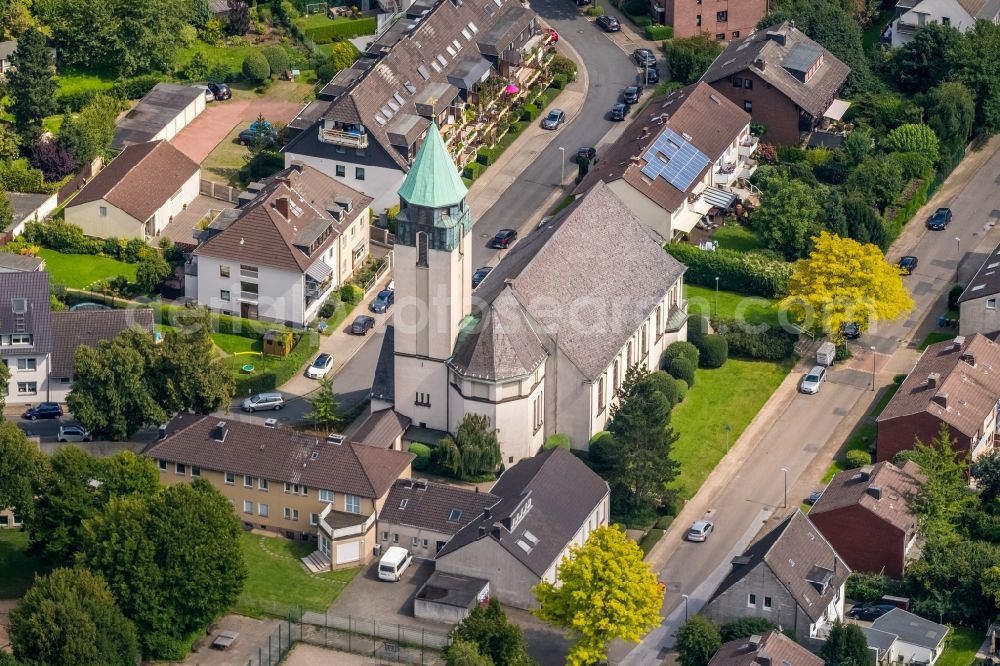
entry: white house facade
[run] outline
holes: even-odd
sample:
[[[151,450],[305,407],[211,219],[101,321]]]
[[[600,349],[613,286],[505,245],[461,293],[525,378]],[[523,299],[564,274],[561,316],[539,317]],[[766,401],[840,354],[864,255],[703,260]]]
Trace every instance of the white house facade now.
[[[892,48],[902,47],[913,39],[921,28],[932,23],[939,23],[951,26],[964,33],[974,27],[977,20],[985,20],[995,24],[1000,23],[1000,3],[980,0],[899,0],[896,5],[896,12],[888,30]]]

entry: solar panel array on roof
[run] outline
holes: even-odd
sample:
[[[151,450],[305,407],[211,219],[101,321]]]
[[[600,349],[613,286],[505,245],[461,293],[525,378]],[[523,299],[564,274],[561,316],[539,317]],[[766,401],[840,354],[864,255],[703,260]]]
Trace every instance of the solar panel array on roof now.
[[[682,192],[686,191],[710,161],[708,157],[692,145],[683,137],[669,128],[664,128],[660,135],[643,156],[646,163],[641,172],[650,179],[661,177]]]

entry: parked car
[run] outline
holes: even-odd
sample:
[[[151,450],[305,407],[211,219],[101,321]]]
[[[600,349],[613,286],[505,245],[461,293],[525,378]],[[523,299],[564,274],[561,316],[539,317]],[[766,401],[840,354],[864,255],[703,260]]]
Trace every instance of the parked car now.
[[[565,112],[560,109],[552,109],[542,121],[541,126],[543,129],[552,130],[558,129],[565,121]]]
[[[92,436],[90,432],[78,425],[64,425],[59,428],[57,439],[58,442],[88,442],[92,441]]]
[[[240,132],[238,136],[238,142],[244,145],[249,145],[257,141],[259,136],[268,146],[275,143],[277,139],[273,126],[268,121],[257,121],[253,122],[247,129]]]
[[[575,0],[577,6],[581,7],[586,6],[592,4],[593,0]]]
[[[805,501],[805,504],[812,505],[819,501],[823,493],[823,490],[813,490]]]
[[[321,379],[327,375],[333,367],[334,359],[329,353],[321,353],[306,370],[306,376],[311,379]]]
[[[706,541],[714,528],[714,525],[711,521],[700,520],[693,523],[687,534],[687,540],[694,542],[702,542]]]
[[[368,331],[373,329],[375,325],[375,320],[373,317],[366,315],[358,315],[353,322],[351,326],[351,333],[355,335],[366,335]]]
[[[546,28],[545,32],[550,38],[552,44],[559,42],[559,36],[555,29],[551,28]]]
[[[621,103],[617,103],[611,108],[610,120],[615,121],[624,121],[628,111],[628,105]]]
[[[650,67],[645,67],[645,84],[655,84],[659,82],[659,76],[658,69],[654,66]]]
[[[214,93],[206,86],[202,89],[204,90],[204,95],[206,103],[216,101]]]
[[[909,275],[913,273],[918,264],[918,259],[916,256],[908,255],[909,256],[904,256],[899,260],[898,265],[903,271],[904,275]]]
[[[637,48],[633,53],[633,58],[637,64],[656,67],[656,58],[654,53],[650,49],[644,48]]]
[[[477,269],[472,277],[472,287],[473,289],[477,288],[488,275],[492,271],[493,267],[489,266],[485,266]]]
[[[822,383],[826,377],[826,370],[823,366],[817,365],[812,368],[805,376],[802,380],[800,386],[800,392],[808,394],[818,394]]]
[[[23,418],[34,421],[40,419],[57,419],[63,417],[63,411],[60,405],[54,402],[43,402],[32,408],[27,409],[23,414]]]
[[[632,85],[625,88],[622,95],[622,101],[627,104],[635,104],[639,101],[643,88],[639,85]]]
[[[230,88],[227,84],[210,82],[207,86],[207,88],[213,95],[215,100],[220,101],[228,100],[233,96]]]
[[[942,207],[943,208],[938,208],[928,220],[927,224],[927,228],[931,230],[944,230],[952,220],[952,212],[950,208]]]
[[[394,290],[387,289],[379,292],[376,298],[372,302],[369,307],[371,311],[378,313],[385,313],[394,304]]]
[[[510,229],[500,229],[495,235],[491,242],[491,246],[496,249],[507,249],[517,240],[517,231]]]
[[[279,392],[266,392],[257,394],[243,401],[242,410],[250,412],[268,410],[279,410],[283,408],[284,404],[284,398]]]
[[[595,160],[597,156],[596,148],[592,147],[579,147],[577,155],[577,161],[584,160],[589,162]]]
[[[861,334],[860,328],[858,324],[854,322],[847,322],[842,325],[841,330],[841,334],[844,338],[849,340],[858,339]]]
[[[866,602],[855,606],[847,613],[847,617],[860,620],[872,621],[884,615],[895,608],[894,605],[882,602]]]
[[[616,17],[607,15],[597,17],[596,24],[606,32],[618,32],[621,28],[619,20]]]

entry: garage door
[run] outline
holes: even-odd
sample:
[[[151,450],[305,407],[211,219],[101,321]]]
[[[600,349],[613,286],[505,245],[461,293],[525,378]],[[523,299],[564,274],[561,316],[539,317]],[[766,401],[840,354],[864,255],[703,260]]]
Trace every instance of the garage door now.
[[[336,564],[358,561],[360,558],[360,542],[350,542],[352,543],[338,544],[336,548]]]

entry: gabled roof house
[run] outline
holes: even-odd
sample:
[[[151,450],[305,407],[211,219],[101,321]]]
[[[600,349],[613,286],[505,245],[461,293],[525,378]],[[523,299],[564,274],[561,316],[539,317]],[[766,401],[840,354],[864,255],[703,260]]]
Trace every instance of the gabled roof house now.
[[[824,666],[823,660],[779,631],[772,631],[762,635],[755,635],[723,643],[707,666]]]

